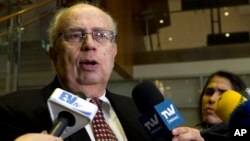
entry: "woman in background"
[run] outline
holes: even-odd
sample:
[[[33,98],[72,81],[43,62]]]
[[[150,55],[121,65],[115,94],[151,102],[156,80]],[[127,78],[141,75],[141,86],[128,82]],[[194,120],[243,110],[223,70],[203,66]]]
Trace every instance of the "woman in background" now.
[[[235,74],[229,72],[223,71],[218,71],[210,75],[202,91],[200,99],[200,110],[199,108],[200,113],[201,123],[199,123],[196,127],[201,130],[200,131],[202,136],[205,140],[205,141],[210,140],[227,139],[229,136],[228,128],[226,124],[217,116],[213,108],[214,105],[216,100],[220,97],[222,93],[228,90],[233,90],[240,93],[242,91],[247,87],[243,80],[238,76]]]

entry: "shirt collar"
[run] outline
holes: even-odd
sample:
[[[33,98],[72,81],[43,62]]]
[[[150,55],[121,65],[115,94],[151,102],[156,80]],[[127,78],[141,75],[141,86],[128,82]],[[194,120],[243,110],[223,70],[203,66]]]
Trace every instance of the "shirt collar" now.
[[[102,107],[105,112],[109,115],[110,115],[110,110],[111,106],[110,102],[106,96],[106,90],[103,95],[100,97],[99,96],[99,100],[103,101],[102,102]],[[88,102],[90,99],[91,98],[87,98]]]

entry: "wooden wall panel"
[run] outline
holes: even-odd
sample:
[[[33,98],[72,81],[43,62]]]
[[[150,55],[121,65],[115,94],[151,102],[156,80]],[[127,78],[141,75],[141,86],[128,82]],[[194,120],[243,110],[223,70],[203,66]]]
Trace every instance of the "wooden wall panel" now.
[[[133,77],[133,69],[134,59],[133,55],[134,49],[137,46],[142,46],[143,44],[143,37],[137,30],[141,31],[137,27],[135,23],[134,15],[135,9],[139,9],[140,5],[136,5],[138,0],[106,0],[104,5],[105,7],[117,21],[118,23],[118,36],[117,40],[118,50],[118,54],[116,58],[115,69],[120,75],[127,79],[129,79]]]

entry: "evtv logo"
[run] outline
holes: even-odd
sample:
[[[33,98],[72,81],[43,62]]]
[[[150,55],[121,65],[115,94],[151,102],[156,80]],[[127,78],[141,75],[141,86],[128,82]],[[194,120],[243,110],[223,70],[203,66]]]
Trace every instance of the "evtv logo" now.
[[[234,133],[234,136],[244,136],[247,132],[247,130],[245,129],[236,129]]]
[[[78,97],[68,93],[64,92],[62,92],[58,98],[58,99],[71,105],[76,107],[80,104],[76,102],[78,98]]]

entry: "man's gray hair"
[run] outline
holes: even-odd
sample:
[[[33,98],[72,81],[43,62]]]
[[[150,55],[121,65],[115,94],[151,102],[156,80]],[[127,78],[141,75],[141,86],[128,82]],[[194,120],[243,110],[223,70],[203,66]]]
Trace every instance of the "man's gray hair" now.
[[[58,37],[58,35],[60,31],[59,30],[58,32],[60,23],[58,22],[61,17],[65,11],[69,8],[71,8],[69,7],[67,8],[63,8],[57,11],[51,21],[50,25],[48,29],[48,33],[50,45],[50,47],[53,47],[54,46],[56,41]],[[117,24],[113,17],[110,15],[112,14],[110,14],[99,7],[86,3],[83,2],[79,3],[78,3],[75,5],[82,4],[96,7],[97,8],[104,12],[112,23],[113,27],[112,31],[114,32],[114,35],[117,35]]]

